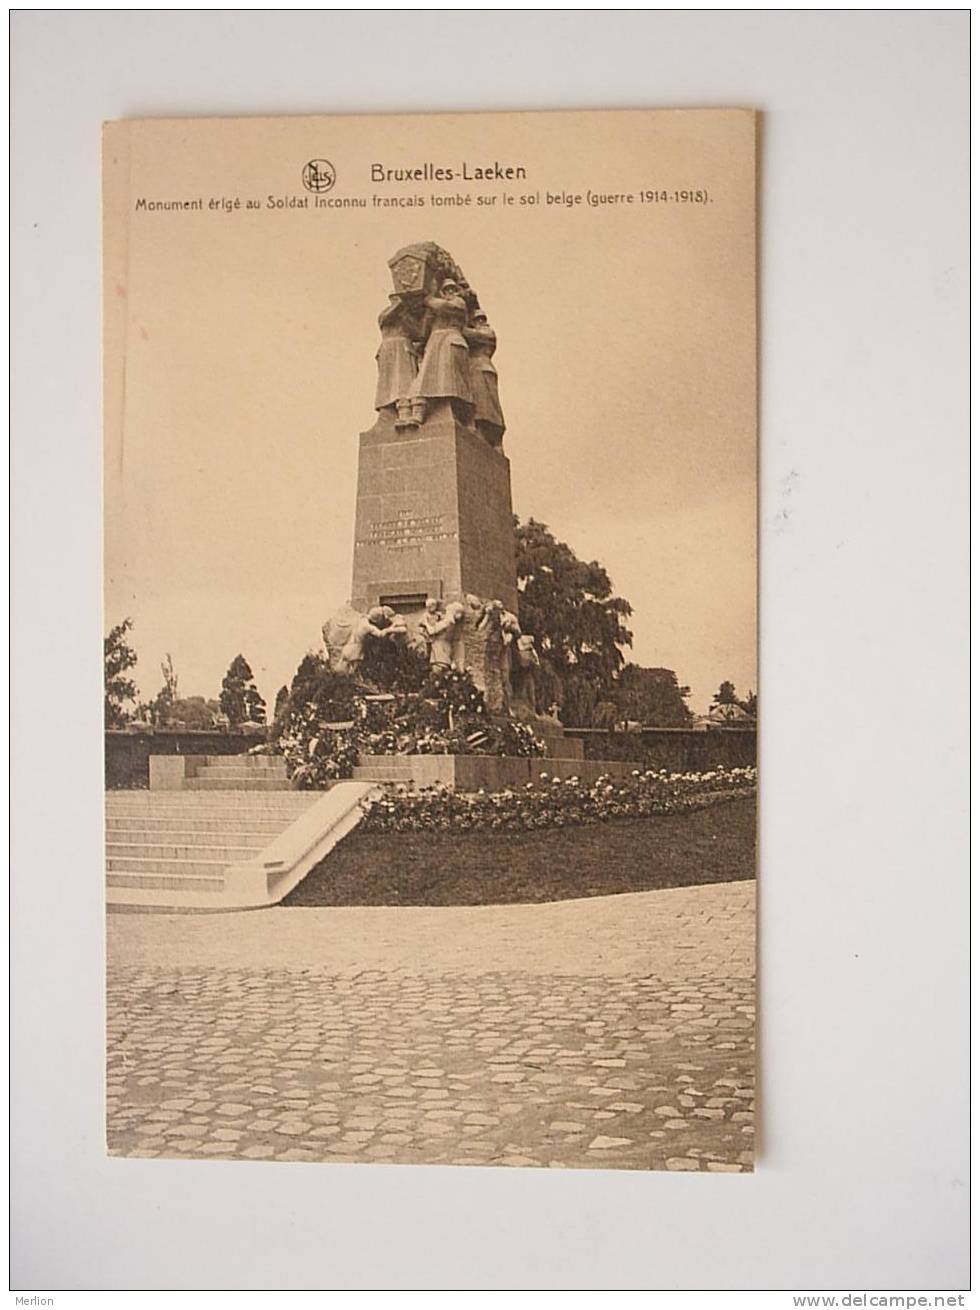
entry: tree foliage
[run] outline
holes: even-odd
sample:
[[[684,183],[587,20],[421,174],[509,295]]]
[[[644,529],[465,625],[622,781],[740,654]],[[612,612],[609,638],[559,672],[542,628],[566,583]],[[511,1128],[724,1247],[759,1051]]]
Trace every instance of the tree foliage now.
[[[758,707],[757,697],[755,691],[750,691],[745,699],[740,699],[737,694],[735,686],[731,681],[726,680],[722,682],[712,701],[713,706],[736,705],[753,718],[757,717]]]
[[[175,699],[167,708],[165,720],[160,726],[185,728],[190,731],[207,731],[215,727],[216,719],[221,712],[219,703],[215,700],[206,700],[202,695]]]
[[[104,716],[106,728],[119,728],[132,721],[134,714],[133,709],[127,708],[127,703],[132,701],[134,708],[138,692],[135,682],[125,675],[137,665],[137,655],[127,642],[127,636],[132,628],[132,620],[126,617],[121,623],[112,628],[104,640],[104,689],[105,693]]]
[[[178,681],[171,653],[167,653],[165,659],[160,665],[163,678],[163,685],[157,695],[150,703],[148,707],[152,723],[158,727],[169,727],[173,706],[178,702]]]
[[[682,728],[690,725],[693,716],[686,702],[691,693],[690,687],[678,685],[677,674],[672,670],[663,668],[648,668],[629,663],[624,666],[616,680],[616,702],[621,720],[633,721],[645,726]]]
[[[237,727],[244,723],[264,724],[266,720],[266,705],[256,686],[251,668],[243,655],[237,654],[223,679],[219,700],[221,710],[227,717],[232,727]]]
[[[589,725],[598,704],[613,699],[615,679],[624,662],[623,648],[632,645],[632,634],[624,623],[633,610],[627,601],[612,594],[612,584],[604,568],[596,561],[581,561],[567,544],[556,539],[544,524],[529,518],[525,524],[514,519],[521,630],[535,637],[540,658],[539,695],[540,704],[557,703],[565,725]]]

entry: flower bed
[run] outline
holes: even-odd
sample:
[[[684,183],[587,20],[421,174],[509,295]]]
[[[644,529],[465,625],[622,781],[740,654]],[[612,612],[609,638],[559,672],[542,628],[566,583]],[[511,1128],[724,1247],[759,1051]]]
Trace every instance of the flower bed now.
[[[637,769],[628,777],[614,778],[604,775],[588,786],[575,776],[563,781],[543,770],[536,783],[495,793],[466,794],[440,786],[412,792],[402,788],[392,789],[366,804],[362,830],[378,832],[449,831],[522,831],[594,824],[622,818],[637,818],[691,809],[722,799],[751,793],[756,787],[757,771],[752,767],[681,773]]]

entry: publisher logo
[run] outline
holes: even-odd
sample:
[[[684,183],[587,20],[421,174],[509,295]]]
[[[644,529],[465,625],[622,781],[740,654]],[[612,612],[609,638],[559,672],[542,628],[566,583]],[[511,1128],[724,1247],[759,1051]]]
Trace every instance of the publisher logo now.
[[[310,160],[303,168],[302,177],[303,183],[307,190],[318,193],[328,192],[334,186],[336,179],[336,172],[333,165],[327,160],[321,158]]]

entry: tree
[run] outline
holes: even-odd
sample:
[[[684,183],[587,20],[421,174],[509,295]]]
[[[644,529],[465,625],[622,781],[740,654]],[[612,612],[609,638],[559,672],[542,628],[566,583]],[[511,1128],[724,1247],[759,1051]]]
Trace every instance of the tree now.
[[[239,653],[232,662],[223,680],[219,699],[221,711],[227,716],[232,727],[236,727],[246,722],[264,724],[266,720],[266,705],[255,684],[252,670],[243,656]]]
[[[752,717],[757,717],[758,708],[756,695],[755,691],[750,691],[744,700],[739,698],[733,683],[727,680],[722,682],[712,701],[712,706],[736,705]]]
[[[219,703],[214,700],[207,700],[199,695],[174,700],[167,708],[167,726],[179,727],[193,731],[204,731],[212,729],[215,725],[215,717],[221,712]]]
[[[278,721],[283,718],[288,709],[289,695],[289,690],[288,686],[282,685],[277,693],[274,705],[273,720]]]
[[[678,685],[677,675],[673,670],[661,668],[647,668],[628,662],[616,678],[616,701],[621,719],[634,721],[646,726],[665,727],[688,727],[692,720],[692,714],[686,702],[691,693],[690,687]]]
[[[633,611],[627,600],[612,595],[612,584],[604,568],[597,561],[581,562],[568,545],[557,540],[545,525],[530,518],[523,525],[515,517],[515,541],[521,630],[535,637],[542,664],[539,680],[540,704],[558,703],[562,720],[567,725],[588,725],[599,702],[611,699],[615,678],[624,661],[622,648],[632,644],[632,635],[623,622]]]
[[[104,641],[104,675],[105,695],[104,718],[106,728],[119,728],[132,721],[134,715],[133,710],[127,708],[127,702],[136,702],[138,692],[135,682],[125,675],[137,665],[137,656],[125,638],[132,628],[132,619],[127,618],[111,629]]]
[[[164,681],[162,688],[149,706],[152,719],[155,725],[159,727],[169,726],[172,708],[178,699],[178,681],[171,654],[167,653],[165,659],[160,666]]]

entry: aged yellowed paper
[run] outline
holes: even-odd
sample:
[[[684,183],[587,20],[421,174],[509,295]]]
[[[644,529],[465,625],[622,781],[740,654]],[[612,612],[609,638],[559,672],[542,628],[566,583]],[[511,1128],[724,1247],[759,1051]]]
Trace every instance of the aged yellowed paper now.
[[[404,116],[138,120],[106,124],[104,138],[106,707],[109,1151],[122,1155],[746,1172],[753,1168],[754,1096],[756,625],[756,118],[735,109]]]

